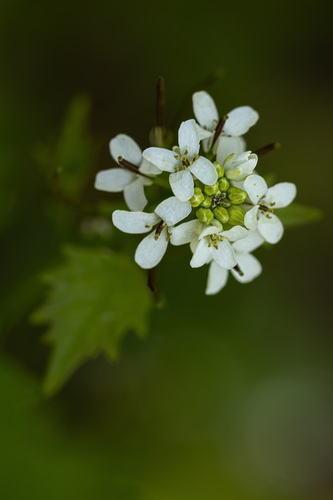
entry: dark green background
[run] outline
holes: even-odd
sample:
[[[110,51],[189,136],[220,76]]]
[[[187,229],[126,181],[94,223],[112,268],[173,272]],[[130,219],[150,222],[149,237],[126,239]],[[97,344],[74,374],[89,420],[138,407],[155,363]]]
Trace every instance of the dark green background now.
[[[0,141],[2,298],[4,335],[0,377],[1,411],[0,490],[5,500],[18,500],[22,498],[87,500],[95,497],[122,500],[216,500],[329,500],[332,496],[333,429],[331,312],[332,198],[332,67],[331,8],[328,1],[230,2],[223,1],[115,2],[60,1],[56,3],[0,0]],[[299,202],[323,208],[325,216],[320,223],[287,230],[281,243],[268,251],[260,249],[257,253],[264,267],[263,275],[250,285],[240,286],[231,279],[224,292],[211,298],[203,296],[207,269],[190,270],[188,252],[170,251],[159,270],[159,285],[166,297],[167,307],[153,312],[150,335],[144,343],[131,334],[126,339],[120,361],[112,366],[102,358],[85,364],[56,398],[45,401],[39,391],[49,349],[40,342],[45,329],[30,326],[27,318],[43,296],[37,274],[58,262],[61,243],[78,240],[75,220],[54,202],[36,159],[36,146],[57,135],[71,99],[83,91],[92,101],[91,129],[99,147],[89,185],[93,184],[94,172],[112,166],[107,141],[118,132],[129,133],[144,147],[154,118],[154,91],[157,75],[166,77],[169,124],[175,118],[184,98],[218,67],[224,68],[225,77],[210,88],[222,114],[243,103],[252,106],[260,112],[260,120],[247,136],[251,150],[278,139],[284,147],[261,160],[260,173],[276,172],[278,181],[296,182]],[[86,196],[88,200],[108,199],[88,186]]]

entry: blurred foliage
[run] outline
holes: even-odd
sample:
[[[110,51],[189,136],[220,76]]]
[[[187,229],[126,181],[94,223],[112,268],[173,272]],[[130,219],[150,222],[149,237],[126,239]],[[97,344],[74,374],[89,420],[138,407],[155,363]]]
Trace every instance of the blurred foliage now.
[[[297,203],[294,203],[288,207],[283,208],[278,210],[278,215],[285,227],[290,227],[302,225],[311,223],[316,222],[322,219],[324,215],[323,211],[321,209],[314,207],[305,206]]]
[[[48,394],[54,393],[83,361],[102,352],[106,353],[111,360],[117,359],[121,340],[128,330],[133,329],[140,337],[148,334],[148,315],[151,304],[151,294],[144,279],[143,274],[130,257],[97,249],[84,249],[76,247],[65,248],[66,264],[44,275],[44,282],[51,287],[46,304],[33,314],[32,319],[36,324],[50,323],[51,327],[46,337],[47,341],[52,344],[53,350],[43,390]]]
[[[1,326],[0,390],[2,395],[0,473],[1,494],[6,500],[41,499],[87,500],[95,496],[117,500],[202,500],[332,500],[332,394],[331,273],[332,237],[326,222],[332,217],[331,190],[332,65],[331,7],[326,0],[282,0],[265,7],[262,2],[230,2],[210,0],[205,4],[175,0],[157,5],[147,1],[139,3],[84,2],[59,1],[51,6],[40,1],[4,0],[0,2],[0,138]],[[277,182],[294,181],[298,189],[297,203],[283,216],[285,224],[304,221],[304,205],[307,219],[318,220],[317,225],[289,229],[279,246],[257,250],[264,272],[254,283],[242,286],[230,280],[227,291],[209,299],[203,295],[208,270],[189,270],[189,249],[168,252],[158,272],[158,287],[168,299],[165,309],[152,311],[150,334],[144,345],[136,335],[145,319],[127,318],[117,344],[103,336],[99,346],[90,346],[91,323],[87,317],[81,345],[64,326],[63,312],[75,320],[68,297],[60,295],[60,279],[74,291],[83,321],[90,306],[89,299],[98,301],[99,310],[116,305],[112,280],[119,277],[118,256],[127,270],[125,252],[131,261],[136,240],[114,233],[107,222],[114,208],[123,208],[122,196],[99,193],[92,188],[95,172],[113,165],[107,142],[118,133],[128,133],[144,148],[148,146],[148,133],[154,123],[154,86],[157,75],[165,76],[167,87],[167,125],[188,117],[191,108],[188,92],[216,67],[224,66],[223,79],[206,81],[221,113],[246,103],[259,110],[260,120],[245,138],[252,151],[272,141],[280,140],[284,148],[260,159],[260,173],[277,172]],[[54,378],[50,386],[61,388],[53,399],[44,399],[40,391],[50,350],[43,342],[46,332],[51,333],[52,360],[58,350],[82,366],[60,387]],[[111,350],[123,347],[119,363],[107,363],[103,354],[81,365],[86,357],[111,341]],[[49,325],[28,323],[33,311],[37,309]],[[132,278],[140,272],[133,264],[126,294],[134,301]],[[38,278],[47,268],[49,299],[45,302],[45,287]],[[85,273],[96,290],[80,289]],[[143,294],[147,295],[142,274],[135,284]],[[308,207],[322,207],[326,220],[319,221],[319,211]],[[60,248],[74,252],[63,259]],[[86,271],[76,268],[84,259]],[[116,253],[101,250],[112,245]]]
[[[36,147],[35,158],[40,165],[50,185],[60,183],[54,186],[58,193],[75,203],[82,198],[83,191],[91,174],[91,167],[94,161],[94,153],[96,153],[96,147],[89,132],[88,125],[90,117],[91,103],[87,96],[80,96],[80,95],[71,100],[59,136],[54,140],[50,140],[49,143]]]

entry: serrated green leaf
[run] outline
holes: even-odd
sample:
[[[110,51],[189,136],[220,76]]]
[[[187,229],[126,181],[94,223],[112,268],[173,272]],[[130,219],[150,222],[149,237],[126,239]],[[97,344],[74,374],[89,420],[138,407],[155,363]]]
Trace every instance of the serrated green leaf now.
[[[45,339],[52,344],[53,348],[44,386],[45,393],[50,394],[56,392],[78,366],[87,359],[104,351],[110,359],[115,360],[118,356],[120,344],[124,336],[129,330],[133,330],[140,336],[145,336],[148,331],[148,316],[151,305],[151,295],[147,286],[144,275],[131,258],[105,250],[65,247],[66,263],[44,276],[44,280],[50,287],[49,295],[45,304],[33,314],[32,320],[36,323],[50,323],[50,328]]]
[[[321,209],[315,207],[311,207],[296,203],[294,203],[287,207],[278,210],[278,216],[281,220],[285,227],[289,227],[302,225],[319,221],[323,217],[323,213]]]

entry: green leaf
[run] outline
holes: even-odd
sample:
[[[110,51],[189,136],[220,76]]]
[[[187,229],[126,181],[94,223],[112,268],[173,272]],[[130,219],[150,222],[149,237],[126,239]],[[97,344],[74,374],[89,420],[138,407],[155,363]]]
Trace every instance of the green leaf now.
[[[278,216],[286,227],[298,226],[319,221],[323,216],[323,211],[320,209],[315,207],[311,207],[296,203],[294,203],[287,207],[278,210]]]
[[[120,344],[126,332],[132,329],[140,336],[145,336],[148,331],[148,316],[151,305],[151,294],[147,286],[144,274],[130,258],[107,250],[66,247],[64,252],[66,257],[66,263],[44,276],[44,280],[50,287],[49,295],[45,304],[33,314],[32,320],[36,323],[50,323],[50,329],[45,339],[52,344],[53,349],[44,385],[45,393],[50,394],[56,392],[67,379],[85,360],[104,351],[112,361],[118,357]]]
[[[79,199],[86,184],[87,180],[90,176],[93,165],[93,158],[96,148],[89,133],[90,101],[85,95],[77,95],[71,102],[66,113],[62,127],[59,136],[48,144],[44,145],[39,145],[35,152],[35,158],[50,180],[57,171],[58,175],[54,180],[58,183],[63,194],[74,200]]]

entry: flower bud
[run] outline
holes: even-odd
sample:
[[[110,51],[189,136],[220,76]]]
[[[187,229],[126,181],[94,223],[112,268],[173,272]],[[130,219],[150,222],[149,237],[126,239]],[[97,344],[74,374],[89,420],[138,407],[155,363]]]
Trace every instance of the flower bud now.
[[[197,210],[196,215],[200,222],[204,223],[205,224],[209,224],[214,219],[214,215],[212,211],[206,208],[199,208],[201,209]]]
[[[209,208],[210,207],[212,203],[212,199],[211,197],[206,195],[205,197],[204,195],[204,200],[202,201],[201,206],[205,208]]]
[[[190,200],[189,200],[192,207],[197,207],[201,204],[205,197],[204,196],[201,189],[197,187],[195,187],[194,190],[194,194]]]
[[[219,189],[219,185],[220,184],[216,183],[215,184],[211,186],[205,185],[204,190],[204,192],[208,195],[212,195],[216,193]]]
[[[228,208],[229,207],[231,206],[231,202],[229,200],[225,199],[223,199],[220,204],[224,207]]]
[[[231,202],[235,204],[239,204],[244,202],[247,196],[247,193],[241,189],[236,187],[233,187],[233,186],[228,189],[227,194],[228,198]]]
[[[223,177],[224,175],[224,167],[221,165],[216,161],[213,163],[216,168],[217,174],[218,172],[218,177],[219,179]]]
[[[225,177],[224,177],[219,180],[219,189],[223,192],[227,191],[228,190],[230,185],[228,181]]]
[[[216,207],[213,212],[216,219],[222,223],[224,223],[228,222],[229,219],[229,215],[227,209],[223,207],[219,206],[220,207]]]
[[[240,206],[235,205],[231,205],[231,207],[227,209],[229,217],[228,223],[234,225],[242,225],[244,224],[244,220],[245,212]]]

